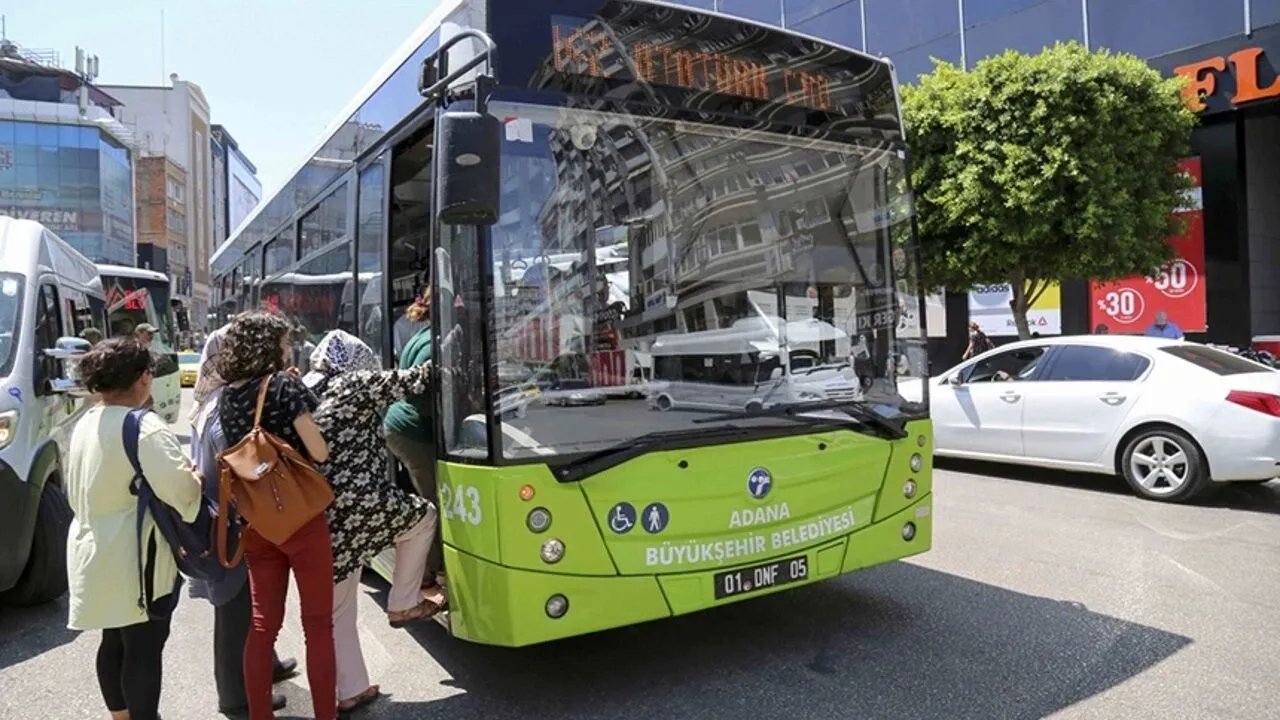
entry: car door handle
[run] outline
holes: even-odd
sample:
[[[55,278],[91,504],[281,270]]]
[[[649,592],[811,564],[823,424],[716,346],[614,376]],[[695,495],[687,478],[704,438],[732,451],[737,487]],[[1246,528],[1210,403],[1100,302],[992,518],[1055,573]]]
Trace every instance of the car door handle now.
[[[1116,392],[1108,392],[1099,396],[1099,399],[1104,403],[1110,405],[1118,405],[1124,402],[1126,398],[1126,396]]]
[[[1016,402],[1021,398],[1020,394],[1011,391],[1003,393],[1000,397],[1003,401],[1011,403]]]

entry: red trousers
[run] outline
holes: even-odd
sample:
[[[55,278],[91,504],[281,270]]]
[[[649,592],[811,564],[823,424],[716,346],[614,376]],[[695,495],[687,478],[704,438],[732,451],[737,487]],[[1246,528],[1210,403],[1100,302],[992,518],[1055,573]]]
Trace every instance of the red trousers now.
[[[333,629],[334,584],[331,539],[325,516],[322,512],[281,545],[274,545],[249,528],[243,533],[252,601],[252,618],[244,656],[244,672],[250,720],[271,720],[274,716],[272,705],[274,661],[274,644],[283,623],[290,569],[294,574],[299,593],[306,648],[306,668],[316,720],[335,720],[337,715],[336,676]]]

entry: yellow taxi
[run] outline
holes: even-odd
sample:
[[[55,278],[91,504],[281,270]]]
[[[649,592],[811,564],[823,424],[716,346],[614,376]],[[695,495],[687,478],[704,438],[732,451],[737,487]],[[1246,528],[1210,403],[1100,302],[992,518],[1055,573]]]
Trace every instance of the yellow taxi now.
[[[200,354],[194,351],[188,350],[179,353],[179,366],[180,380],[182,387],[194,387],[197,379],[200,362]]]

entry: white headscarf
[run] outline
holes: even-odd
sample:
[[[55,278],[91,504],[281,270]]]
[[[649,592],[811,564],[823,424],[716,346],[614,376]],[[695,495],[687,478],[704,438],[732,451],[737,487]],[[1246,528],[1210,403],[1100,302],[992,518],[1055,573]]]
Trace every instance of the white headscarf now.
[[[363,370],[376,372],[382,369],[381,364],[375,352],[368,345],[358,338],[343,330],[334,330],[326,334],[317,345],[310,358],[311,371],[305,376],[304,381],[309,387],[316,388],[327,380],[342,374]]]
[[[195,421],[221,388],[227,384],[221,377],[217,369],[217,363],[220,351],[227,333],[227,327],[223,326],[209,335],[202,350],[200,364],[194,389],[194,407],[190,418]]]

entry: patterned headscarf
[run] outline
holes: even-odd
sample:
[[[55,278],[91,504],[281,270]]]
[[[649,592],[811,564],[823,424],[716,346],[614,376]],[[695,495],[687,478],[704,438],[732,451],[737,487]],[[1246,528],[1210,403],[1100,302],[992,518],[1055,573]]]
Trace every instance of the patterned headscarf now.
[[[335,330],[326,334],[318,344],[310,359],[312,371],[306,378],[307,385],[314,387],[336,376],[361,370],[374,371],[381,370],[381,364],[376,354],[368,345],[358,338],[343,330]]]
[[[199,416],[205,404],[216,390],[226,384],[217,370],[219,354],[226,336],[226,326],[212,332],[207,339],[201,354],[201,360],[194,389],[194,406],[191,416],[193,420]]]

